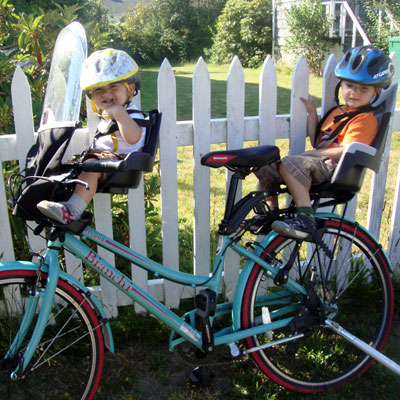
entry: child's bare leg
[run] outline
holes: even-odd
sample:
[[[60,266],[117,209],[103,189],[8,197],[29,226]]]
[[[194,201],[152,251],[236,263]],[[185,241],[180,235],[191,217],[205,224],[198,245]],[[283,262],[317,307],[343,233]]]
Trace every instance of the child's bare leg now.
[[[265,199],[265,205],[266,203],[268,207],[272,209],[278,209],[279,207],[278,196],[271,196]],[[259,188],[261,191],[268,190],[268,188],[264,187],[260,182],[259,187]]]
[[[96,193],[99,179],[101,178],[102,173],[94,172],[85,172],[85,171],[80,173],[78,179],[88,183],[90,189],[86,189],[83,185],[77,185],[73,193],[80,196],[84,200],[88,203],[90,202]]]
[[[96,192],[98,184],[98,181],[101,177],[102,173],[83,172],[79,175],[79,179],[88,183],[90,189],[86,189],[83,185],[76,185],[74,192],[70,198],[65,202],[55,202],[46,200],[39,202],[37,206],[43,215],[55,220],[60,223],[65,224],[73,221],[79,219]]]

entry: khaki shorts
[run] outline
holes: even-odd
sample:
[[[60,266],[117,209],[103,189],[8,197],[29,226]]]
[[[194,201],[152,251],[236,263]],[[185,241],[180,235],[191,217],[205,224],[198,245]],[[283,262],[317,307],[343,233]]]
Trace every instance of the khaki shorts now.
[[[327,157],[311,156],[304,156],[300,155],[296,156],[290,155],[283,158],[280,161],[270,165],[265,166],[256,171],[255,174],[259,180],[263,189],[275,190],[279,189],[281,184],[285,184],[279,172],[279,162],[281,162],[293,177],[303,185],[309,189],[313,185],[319,184],[328,181],[332,176],[337,164]]]

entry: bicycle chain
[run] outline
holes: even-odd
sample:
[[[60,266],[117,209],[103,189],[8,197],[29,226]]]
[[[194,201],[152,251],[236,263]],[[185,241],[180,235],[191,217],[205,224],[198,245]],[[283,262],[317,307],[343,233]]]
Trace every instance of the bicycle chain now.
[[[208,354],[205,358],[197,358],[196,355],[197,348],[193,346],[188,343],[183,343],[177,346],[177,352],[184,363],[188,366],[192,368],[199,367],[213,367],[227,365],[237,364],[247,362],[250,357],[242,355],[235,358],[231,358],[230,360],[224,361],[210,362],[210,360],[214,359],[222,353],[221,347],[215,348],[213,353]]]

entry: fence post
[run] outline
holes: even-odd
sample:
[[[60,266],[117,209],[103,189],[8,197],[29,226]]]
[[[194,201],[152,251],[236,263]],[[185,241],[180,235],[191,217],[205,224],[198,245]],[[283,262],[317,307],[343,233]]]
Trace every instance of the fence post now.
[[[268,56],[264,62],[260,73],[259,96],[259,145],[274,145],[276,138],[276,124],[277,102],[277,76],[275,67],[271,56]]]
[[[128,197],[128,217],[129,229],[130,247],[134,250],[143,255],[147,255],[146,238],[145,209],[144,184],[143,175],[139,185],[136,189],[129,189],[127,197]],[[148,287],[148,273],[146,270],[136,266],[132,262],[131,267],[131,275],[134,279],[136,284],[143,290],[147,291]],[[129,305],[132,303],[131,299],[120,291],[117,291],[118,301],[118,305]],[[146,310],[136,302],[134,306],[136,314],[145,314]],[[141,110],[141,93],[134,97],[136,107],[137,106]]]
[[[7,203],[3,172],[3,167],[0,170],[0,222],[2,229],[0,229],[0,241],[1,245],[0,256],[0,260],[15,260],[15,255],[9,218],[8,213]]]
[[[211,88],[210,79],[207,67],[203,59],[199,58],[193,76],[193,143],[194,174],[193,178],[194,198],[194,263],[193,268],[195,274],[208,276],[210,269],[210,169],[201,165],[200,162],[202,156],[210,151],[211,133]]]
[[[95,229],[113,239],[111,204],[110,194],[98,193],[93,197],[93,202],[95,218]],[[118,314],[118,309],[117,288],[112,283],[107,281],[104,277],[100,276],[101,297],[102,304],[108,317],[116,317]],[[98,123],[98,119],[91,107],[89,99],[87,98],[86,107],[87,105],[88,125],[88,130],[89,142],[91,143],[97,128]],[[97,249],[99,255],[105,260],[112,265],[115,265],[115,258],[113,253],[99,246]]]
[[[304,57],[300,56],[298,59],[293,72],[292,81],[291,101],[290,112],[290,131],[289,135],[290,143],[290,147],[289,154],[293,155],[297,155],[303,152],[305,148],[305,142],[307,131],[307,113],[304,104],[300,101],[300,97],[306,98],[308,97],[309,83],[309,76],[308,67]]]
[[[387,172],[388,168],[392,134],[393,118],[391,118],[385,146],[378,174],[374,173],[371,186],[371,193],[368,211],[368,214],[366,226],[372,235],[374,235],[377,240],[379,240],[380,228],[384,205],[384,200]],[[396,83],[398,79],[398,67],[397,58],[393,52],[391,58],[395,68],[395,74],[392,79]]]
[[[25,168],[26,156],[29,150],[35,141],[31,95],[30,87],[27,79],[21,68],[17,65],[13,78],[11,86],[12,101],[13,107],[15,127],[15,131],[17,138],[17,143],[19,166],[21,172]],[[30,245],[32,249],[38,251],[44,249],[46,246],[46,242],[41,238],[33,234],[32,231],[28,230],[28,236]],[[37,225],[32,222],[31,226],[35,227]]]
[[[165,59],[161,66],[158,78],[158,99],[159,109],[163,114],[160,130],[160,163],[161,197],[162,219],[162,234],[163,264],[168,267],[175,270],[179,270],[178,216],[177,188],[177,157],[176,110],[176,86],[175,77],[169,61]],[[165,301],[167,305],[174,308],[179,308],[180,296],[179,292],[175,283],[164,281]]]
[[[238,57],[236,55],[232,60],[228,74],[227,83],[227,149],[235,149],[243,147],[244,133],[244,115],[245,93],[245,87],[244,72]],[[239,256],[231,251],[227,251],[225,262],[225,273],[224,277],[225,287],[225,295],[229,300],[233,299],[234,294],[239,275]],[[239,183],[236,200],[240,199],[242,191],[241,183]],[[232,174],[227,170],[227,178]],[[228,187],[228,179],[227,181],[227,189]]]
[[[399,162],[397,177],[396,186],[391,223],[389,240],[387,254],[390,261],[394,270],[394,274],[397,278],[399,272],[400,260],[400,202],[400,164]]]

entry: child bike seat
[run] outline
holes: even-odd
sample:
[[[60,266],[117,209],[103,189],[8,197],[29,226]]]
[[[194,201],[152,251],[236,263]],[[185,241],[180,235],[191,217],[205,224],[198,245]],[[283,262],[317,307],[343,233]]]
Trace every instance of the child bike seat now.
[[[151,110],[146,120],[146,132],[145,143],[142,151],[129,153],[123,160],[98,160],[88,161],[80,164],[80,168],[85,171],[94,172],[111,172],[111,175],[107,181],[99,185],[97,192],[117,194],[127,194],[129,189],[133,189],[138,187],[140,183],[142,172],[151,172],[153,169],[154,161],[158,147],[159,139],[159,134],[161,119],[161,113],[156,110]]]
[[[317,185],[311,186],[310,193],[316,197],[333,198],[341,202],[349,201],[356,194],[360,191],[365,173],[367,168],[372,170],[378,173],[389,129],[390,119],[393,113],[395,105],[397,89],[397,83],[393,83],[388,89],[382,91],[378,103],[379,107],[375,114],[378,121],[378,129],[377,134],[373,142],[370,146],[355,142],[351,143],[347,145],[341,157],[330,181]]]

